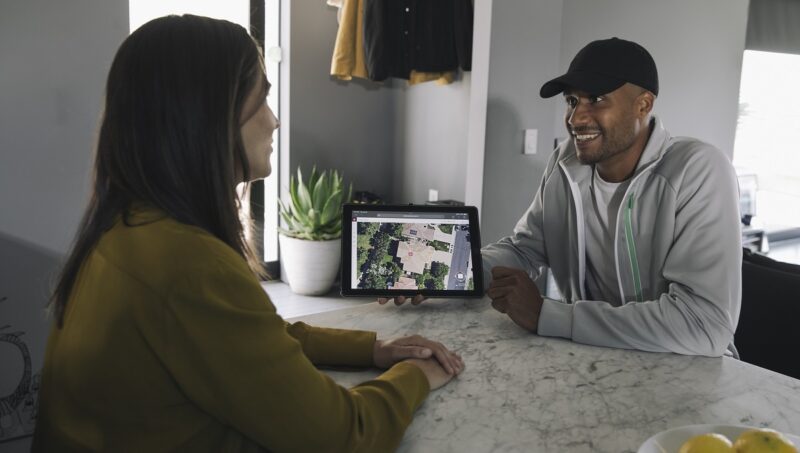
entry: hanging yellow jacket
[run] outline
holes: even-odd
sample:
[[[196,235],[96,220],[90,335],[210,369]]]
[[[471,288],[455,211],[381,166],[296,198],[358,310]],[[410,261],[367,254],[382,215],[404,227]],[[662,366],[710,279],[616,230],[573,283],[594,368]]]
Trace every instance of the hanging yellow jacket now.
[[[228,246],[202,229],[180,223],[151,208],[140,209],[105,233],[83,265],[66,308],[63,328],[54,327],[48,341],[33,451],[183,451],[202,452],[299,451],[389,451],[396,448],[415,411],[429,392],[428,380],[417,366],[401,362],[375,379],[347,390],[319,371],[313,365],[371,366],[375,333],[311,327],[303,323],[287,324],[282,320],[243,258]]]
[[[333,53],[330,74],[342,80],[350,80],[354,77],[365,79],[369,79],[365,58],[363,34],[364,0],[343,0],[341,7],[341,16]],[[409,75],[408,80],[409,85],[432,81],[440,85],[445,85],[451,83],[455,80],[455,72],[420,72],[412,70]]]

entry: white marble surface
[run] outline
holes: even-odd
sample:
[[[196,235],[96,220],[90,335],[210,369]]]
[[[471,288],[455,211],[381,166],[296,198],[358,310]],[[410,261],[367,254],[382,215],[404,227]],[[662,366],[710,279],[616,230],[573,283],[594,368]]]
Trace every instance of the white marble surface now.
[[[649,436],[673,427],[694,424],[730,424],[769,427],[788,433],[800,434],[800,381],[729,358],[705,358],[591,347],[564,340],[540,337],[523,331],[507,318],[491,309],[486,300],[433,300],[416,307],[379,306],[375,303],[293,319],[321,326],[375,330],[381,338],[417,333],[433,338],[460,352],[467,366],[462,375],[445,387],[432,393],[417,413],[397,451],[410,452],[635,452]],[[379,374],[377,370],[354,372],[326,371],[341,384],[349,387]]]
[[[338,287],[334,287],[326,294],[322,296],[306,296],[293,293],[288,284],[280,281],[268,281],[261,284],[279,314],[284,318],[288,318],[355,307],[365,304],[374,302],[376,298],[341,298]]]

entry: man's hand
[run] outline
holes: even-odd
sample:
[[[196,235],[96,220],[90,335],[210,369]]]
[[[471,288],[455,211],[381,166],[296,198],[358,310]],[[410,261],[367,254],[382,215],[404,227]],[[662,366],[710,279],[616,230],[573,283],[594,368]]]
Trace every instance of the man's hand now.
[[[537,331],[539,317],[543,300],[537,287],[525,271],[520,269],[497,266],[492,269],[492,280],[487,294],[492,300],[492,307],[498,311],[507,314],[516,324],[534,333]]]
[[[422,359],[435,358],[446,372],[451,375],[459,374],[464,369],[464,363],[458,354],[449,350],[442,344],[417,335],[413,335],[389,340],[376,340],[373,352],[373,361],[376,367],[383,369],[387,369],[398,362],[407,359]]]
[[[410,300],[412,305],[418,305],[427,298],[423,297],[420,293]],[[398,296],[393,298],[395,304],[395,305],[399,306],[405,303],[407,299],[405,296]],[[387,303],[389,301],[393,299],[391,298],[379,298],[378,303],[382,305]]]

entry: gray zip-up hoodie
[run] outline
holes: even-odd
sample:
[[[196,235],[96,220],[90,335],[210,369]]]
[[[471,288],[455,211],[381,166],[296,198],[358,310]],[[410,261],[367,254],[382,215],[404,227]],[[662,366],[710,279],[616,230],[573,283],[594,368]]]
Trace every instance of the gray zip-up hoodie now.
[[[590,185],[592,167],[579,163],[571,138],[560,144],[549,161],[541,184],[530,207],[517,224],[512,235],[482,249],[485,283],[490,283],[492,266],[500,265],[525,269],[535,279],[546,265],[550,267],[564,302],[545,298],[538,325],[539,335],[565,337],[581,343],[611,347],[708,356],[737,355],[732,341],[740,310],[742,257],[737,177],[731,163],[720,150],[695,139],[670,136],[656,116],[651,135],[629,184],[617,215],[614,259],[621,300],[592,301],[585,298],[585,228],[582,201]]]

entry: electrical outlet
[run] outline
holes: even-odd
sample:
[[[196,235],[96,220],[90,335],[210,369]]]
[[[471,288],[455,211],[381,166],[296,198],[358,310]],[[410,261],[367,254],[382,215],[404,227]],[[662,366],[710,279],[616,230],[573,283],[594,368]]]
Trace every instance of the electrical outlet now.
[[[523,154],[529,155],[533,155],[537,153],[538,129],[526,129],[524,137],[524,145]]]
[[[438,201],[438,190],[434,189],[429,189],[428,200],[429,201]]]

